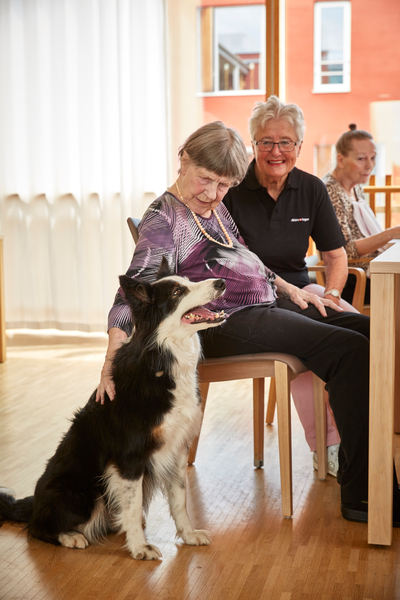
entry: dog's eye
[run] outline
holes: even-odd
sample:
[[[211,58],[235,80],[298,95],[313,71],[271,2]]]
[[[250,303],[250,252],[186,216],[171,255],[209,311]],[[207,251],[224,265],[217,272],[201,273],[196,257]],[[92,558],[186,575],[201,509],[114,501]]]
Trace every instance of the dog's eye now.
[[[182,293],[182,289],[180,288],[176,288],[173,293],[173,296],[178,296]]]

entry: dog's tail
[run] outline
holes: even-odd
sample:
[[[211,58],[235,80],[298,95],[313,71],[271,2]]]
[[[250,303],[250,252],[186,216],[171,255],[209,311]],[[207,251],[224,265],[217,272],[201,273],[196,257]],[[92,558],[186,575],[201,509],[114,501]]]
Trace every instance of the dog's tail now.
[[[23,499],[16,500],[12,491],[7,488],[0,487],[0,522],[5,521],[28,523],[32,517],[33,511],[33,496],[27,497]]]

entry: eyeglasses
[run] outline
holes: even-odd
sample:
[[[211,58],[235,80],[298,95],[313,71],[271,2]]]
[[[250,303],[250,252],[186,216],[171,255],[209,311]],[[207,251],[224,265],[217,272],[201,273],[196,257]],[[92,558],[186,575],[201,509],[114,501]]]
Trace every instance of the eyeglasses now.
[[[276,144],[280,150],[284,153],[292,152],[298,143],[290,140],[283,140],[278,142],[274,142],[267,140],[255,141],[254,139],[255,146],[256,144],[261,152],[271,152]]]

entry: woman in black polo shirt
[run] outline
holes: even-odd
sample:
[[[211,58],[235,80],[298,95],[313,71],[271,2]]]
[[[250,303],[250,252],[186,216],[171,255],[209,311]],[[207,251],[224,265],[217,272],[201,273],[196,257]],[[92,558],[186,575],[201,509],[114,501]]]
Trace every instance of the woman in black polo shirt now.
[[[295,104],[285,104],[272,95],[267,102],[256,104],[249,122],[254,157],[242,182],[228,191],[224,201],[250,250],[257,254],[268,267],[288,282],[334,301],[347,311],[354,311],[350,304],[341,302],[341,293],[347,279],[347,257],[344,248],[344,238],[325,185],[316,177],[296,168],[295,164],[303,143],[305,124],[301,109]],[[310,448],[314,453],[314,467],[316,467],[316,444],[310,374],[305,374],[292,383],[293,398]],[[311,236],[322,254],[326,270],[326,288],[311,283],[305,260]],[[335,476],[338,466],[339,436],[332,417],[328,410],[327,433],[328,472]]]

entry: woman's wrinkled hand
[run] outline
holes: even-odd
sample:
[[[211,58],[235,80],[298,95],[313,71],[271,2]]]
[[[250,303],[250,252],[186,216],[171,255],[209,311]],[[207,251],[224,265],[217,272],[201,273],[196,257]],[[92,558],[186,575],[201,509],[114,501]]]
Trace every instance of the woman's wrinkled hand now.
[[[318,310],[322,316],[328,316],[325,307],[331,308],[339,312],[343,312],[343,309],[334,302],[326,298],[323,298],[317,295],[295,287],[296,286],[291,286],[292,288],[289,293],[290,300],[301,308],[306,309],[309,304],[313,304]]]
[[[112,371],[113,361],[115,354],[120,347],[127,339],[127,334],[118,328],[114,327],[109,330],[109,339],[106,353],[105,362],[102,368],[100,382],[96,394],[96,402],[100,401],[103,405],[107,395],[110,401],[114,400],[115,396],[115,387],[112,375]]]
[[[105,362],[102,369],[101,374],[100,382],[97,389],[96,396],[96,402],[101,402],[99,403],[104,404],[105,400],[105,394],[107,394],[110,401],[112,401],[115,397],[115,387],[114,382],[112,376],[112,359],[106,358]]]

